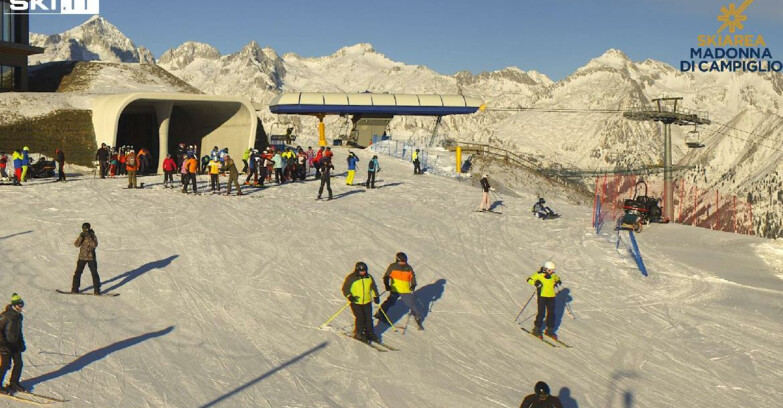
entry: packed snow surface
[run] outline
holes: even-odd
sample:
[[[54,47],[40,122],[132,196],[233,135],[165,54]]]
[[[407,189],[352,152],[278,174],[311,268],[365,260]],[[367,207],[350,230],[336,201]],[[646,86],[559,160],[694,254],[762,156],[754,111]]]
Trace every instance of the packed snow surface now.
[[[315,201],[318,185],[315,181],[246,190],[247,196],[188,195],[162,186],[162,176],[140,178],[149,188],[128,191],[125,179],[94,179],[92,175],[72,176],[66,184],[36,180],[22,187],[1,186],[3,222],[0,241],[2,300],[17,291],[25,301],[24,383],[36,392],[68,399],[61,407],[516,407],[537,381],[546,381],[568,408],[759,407],[778,408],[783,397],[783,275],[780,242],[677,225],[653,225],[637,236],[650,276],[644,278],[621,246],[617,251],[610,232],[598,235],[590,228],[592,208],[574,206],[549,196],[548,203],[564,217],[544,222],[529,215],[530,200],[499,194],[498,214],[472,212],[480,202],[480,190],[468,184],[428,174],[414,177],[411,164],[383,157],[376,189],[344,186],[345,151],[337,149],[333,201]],[[356,261],[365,261],[378,282],[397,251],[406,252],[419,280],[418,298],[426,307],[425,332],[411,327],[403,334],[380,325],[375,331],[398,350],[382,353],[335,333],[316,329],[345,304],[339,288]],[[560,339],[574,348],[552,348],[520,330],[514,318],[534,291],[524,280],[546,260],[554,261],[565,286],[557,308]],[[73,245],[83,222],[90,222],[99,239],[97,254],[103,290],[121,294],[112,298],[60,295],[54,289],[69,289],[78,250]],[[329,325],[337,329],[352,330],[352,316],[346,310]],[[532,301],[518,321],[531,328],[536,304]],[[363,181],[370,152],[361,151],[357,180]],[[406,311],[400,301],[389,315],[403,325]],[[91,286],[90,272],[84,272],[82,289]],[[0,406],[27,406],[2,398]],[[569,298],[574,318],[566,311],[564,301]],[[206,192],[205,177],[198,187]]]

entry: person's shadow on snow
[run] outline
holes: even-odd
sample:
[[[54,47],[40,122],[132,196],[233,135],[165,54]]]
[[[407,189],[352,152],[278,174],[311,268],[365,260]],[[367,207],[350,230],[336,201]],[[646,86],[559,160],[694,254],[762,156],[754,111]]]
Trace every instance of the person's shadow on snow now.
[[[432,283],[419,288],[416,292],[416,296],[419,302],[418,306],[420,308],[422,320],[426,320],[427,317],[432,308],[434,303],[442,297],[445,290],[446,280],[444,279],[440,279]]]
[[[73,373],[80,371],[90,364],[103,359],[113,353],[141,343],[148,340],[166,335],[174,330],[174,326],[170,326],[162,330],[151,332],[119,341],[96,350],[91,351],[79,357],[75,360],[54,371],[21,381],[21,383],[32,391],[36,385],[51,380]]]
[[[556,294],[555,303],[555,312],[556,316],[555,323],[555,329],[558,329],[560,327],[563,317],[566,312],[567,303],[573,300],[570,294],[570,289],[564,288]]]
[[[576,400],[571,397],[571,390],[567,387],[562,387],[559,392],[558,397],[560,399],[563,408],[578,408],[578,404]]]
[[[101,283],[102,291],[104,293],[110,292],[126,284],[145,273],[155,269],[161,269],[166,267],[174,260],[180,256],[178,255],[174,255],[161,260],[150,262],[135,269],[109,279]],[[115,284],[110,287],[106,288],[105,285],[118,280],[122,280],[120,282]],[[92,289],[92,285],[84,290],[85,291]]]
[[[446,279],[440,279],[435,282],[424,286],[416,290],[414,294],[414,300],[421,313],[422,322],[425,320],[434,303],[442,297],[445,289]],[[386,319],[387,316],[393,325],[409,313],[409,309],[401,299],[398,299],[394,305],[389,309],[376,326],[376,334],[380,335],[390,328],[389,323]],[[378,313],[381,313],[379,306]]]
[[[489,209],[490,211],[494,211],[497,207],[499,207],[503,205],[503,200],[495,200],[491,205]]]

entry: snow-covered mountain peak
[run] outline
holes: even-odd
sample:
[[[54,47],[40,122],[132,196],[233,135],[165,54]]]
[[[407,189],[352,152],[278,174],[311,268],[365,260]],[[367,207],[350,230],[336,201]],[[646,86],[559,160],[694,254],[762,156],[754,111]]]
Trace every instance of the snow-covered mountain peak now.
[[[176,48],[167,50],[159,59],[158,64],[164,66],[168,69],[181,69],[197,59],[215,60],[219,60],[221,55],[218,49],[208,44],[197,42],[189,41],[182,44]]]
[[[30,57],[30,64],[34,65],[47,62],[68,60],[75,61],[93,61],[97,60],[111,62],[155,63],[153,55],[145,48],[137,48],[134,43],[115,26],[103,17],[97,15],[92,17],[80,25],[60,34],[49,35],[31,34],[30,41],[32,45],[45,48],[45,53]]]
[[[621,70],[633,64],[630,58],[622,51],[615,49],[608,49],[605,53],[598,57],[591,59],[589,63],[577,71],[588,69],[587,70],[598,68],[607,67],[619,70]]]
[[[372,45],[368,43],[357,43],[357,44],[350,46],[343,47],[333,54],[334,57],[353,56],[360,56],[372,53],[376,53],[376,51]]]

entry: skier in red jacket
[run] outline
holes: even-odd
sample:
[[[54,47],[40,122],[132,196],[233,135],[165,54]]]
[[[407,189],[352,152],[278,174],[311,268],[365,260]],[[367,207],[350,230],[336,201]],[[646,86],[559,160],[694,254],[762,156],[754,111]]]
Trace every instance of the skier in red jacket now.
[[[169,187],[174,188],[173,174],[177,169],[177,165],[173,158],[172,158],[171,154],[167,154],[166,158],[162,165],[164,172],[164,187],[168,188]]]

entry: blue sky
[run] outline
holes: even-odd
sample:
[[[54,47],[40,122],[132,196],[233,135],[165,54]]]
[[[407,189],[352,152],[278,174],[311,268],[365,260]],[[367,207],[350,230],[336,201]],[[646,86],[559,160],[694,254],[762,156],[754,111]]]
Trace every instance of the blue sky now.
[[[696,35],[715,34],[720,24],[716,20],[721,8],[732,0],[550,0],[534,2],[526,0],[394,0],[390,1],[316,0],[235,0],[225,1],[190,0],[100,0],[101,14],[139,45],[148,47],[156,57],[186,41],[206,42],[216,47],[224,54],[235,52],[252,40],[275,49],[281,55],[290,51],[306,57],[329,55],[344,46],[363,42],[372,44],[376,50],[393,60],[409,64],[424,65],[444,75],[466,70],[476,73],[515,66],[525,70],[537,70],[558,81],[610,48],[620,49],[635,61],[653,58],[679,67],[679,60],[688,59],[690,47],[696,47]],[[756,0],[745,10],[748,20],[742,34],[762,34],[775,60],[783,60],[783,0]],[[31,31],[48,34],[59,33],[83,22],[90,16],[31,16]],[[738,7],[744,0],[734,0]]]

